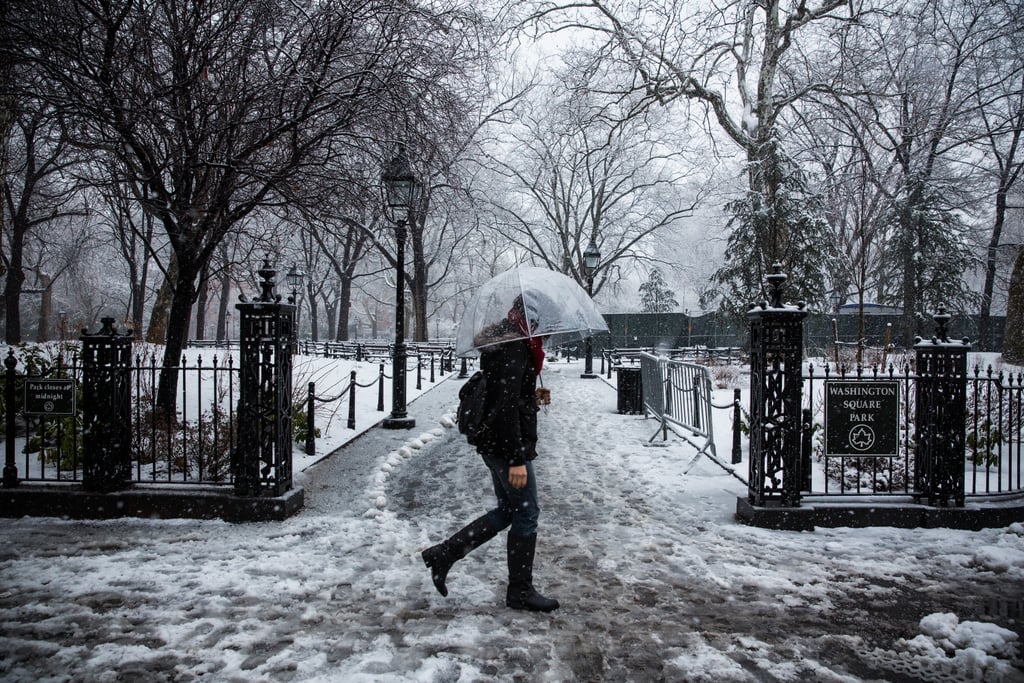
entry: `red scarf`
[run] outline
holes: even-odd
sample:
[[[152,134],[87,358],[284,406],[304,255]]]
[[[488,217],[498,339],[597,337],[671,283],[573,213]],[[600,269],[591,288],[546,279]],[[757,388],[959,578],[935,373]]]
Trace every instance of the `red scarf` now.
[[[532,336],[525,317],[518,309],[514,308],[509,310],[507,317],[510,322],[522,333],[527,336],[525,341],[529,349],[533,362],[535,370],[535,374],[540,375],[545,357],[545,352],[543,346],[543,338]]]

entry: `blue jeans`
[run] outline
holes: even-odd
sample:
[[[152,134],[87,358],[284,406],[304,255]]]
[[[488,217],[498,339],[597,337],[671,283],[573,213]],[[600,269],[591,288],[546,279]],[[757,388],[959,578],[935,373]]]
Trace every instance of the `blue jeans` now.
[[[526,462],[527,476],[527,484],[522,490],[512,487],[508,479],[509,466],[501,460],[484,455],[483,460],[490,471],[498,506],[487,514],[498,531],[510,527],[509,534],[516,536],[528,536],[536,534],[540,510],[537,500],[537,487],[532,462]]]

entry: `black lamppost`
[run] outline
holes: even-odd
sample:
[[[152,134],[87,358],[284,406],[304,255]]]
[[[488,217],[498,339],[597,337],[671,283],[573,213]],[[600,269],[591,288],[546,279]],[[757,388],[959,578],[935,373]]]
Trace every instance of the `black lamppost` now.
[[[404,292],[405,284],[404,244],[407,236],[407,222],[415,204],[418,187],[417,181],[410,168],[403,149],[398,154],[381,174],[385,191],[388,216],[395,224],[396,242],[396,292],[395,339],[393,358],[392,412],[381,425],[387,429],[408,429],[415,426],[415,419],[408,416],[406,398],[406,361]]]
[[[293,352],[298,353],[298,331],[299,317],[298,294],[303,282],[304,274],[294,262],[292,267],[285,277],[287,283],[290,288],[290,296],[287,302],[294,306],[293,329],[292,336],[293,348]]]
[[[840,344],[838,326],[838,315],[843,296],[839,290],[833,290],[829,296],[830,302],[832,306],[832,316],[831,320],[833,340],[834,356],[834,361],[838,369],[840,361],[839,354],[839,346]]]
[[[587,291],[589,296],[593,298],[593,285],[594,275],[600,262],[601,256],[600,252],[592,236],[587,247],[583,253],[584,265],[587,277]],[[597,376],[593,372],[592,353],[593,355],[592,337],[588,336],[585,341],[585,368],[581,378],[594,378]]]
[[[304,273],[298,269],[297,264],[293,263],[292,267],[286,275],[286,280],[291,290],[289,303],[297,304],[298,298],[298,292],[302,285],[304,277]]]

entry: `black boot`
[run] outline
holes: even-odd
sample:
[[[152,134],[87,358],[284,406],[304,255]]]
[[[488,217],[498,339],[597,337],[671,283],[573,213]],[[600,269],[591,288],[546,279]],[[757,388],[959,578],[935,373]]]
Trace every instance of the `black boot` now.
[[[536,534],[525,536],[516,536],[508,534],[507,555],[509,577],[506,604],[510,608],[529,611],[550,612],[560,607],[558,601],[544,597],[535,590],[532,583],[533,565],[536,543]]]
[[[439,593],[443,596],[447,596],[448,592],[445,582],[448,573],[454,563],[463,558],[471,551],[494,537],[498,531],[494,526],[488,515],[484,515],[474,521],[445,541],[422,551],[421,555],[427,567],[431,569],[432,580]]]

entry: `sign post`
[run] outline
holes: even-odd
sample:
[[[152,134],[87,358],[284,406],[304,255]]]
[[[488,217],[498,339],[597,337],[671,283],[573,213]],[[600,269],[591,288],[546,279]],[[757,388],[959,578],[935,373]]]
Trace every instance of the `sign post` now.
[[[826,381],[825,392],[825,456],[895,457],[898,451],[899,383],[895,381]]]

